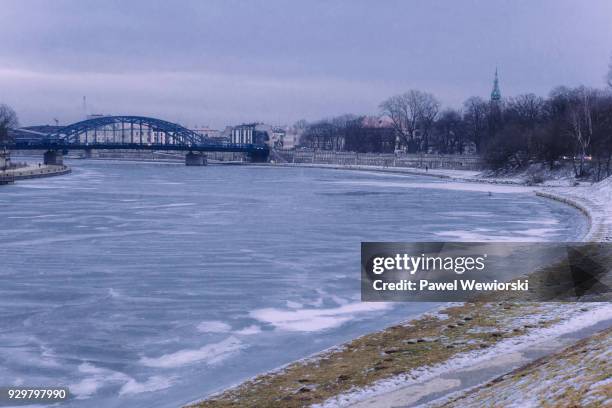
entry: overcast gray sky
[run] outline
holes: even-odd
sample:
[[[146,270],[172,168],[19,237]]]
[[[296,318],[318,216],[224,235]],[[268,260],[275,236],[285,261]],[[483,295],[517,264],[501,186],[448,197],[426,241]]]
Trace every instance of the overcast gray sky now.
[[[469,95],[489,96],[494,68],[499,67],[502,95],[509,96],[530,91],[545,96],[551,88],[559,84],[602,86],[612,51],[612,0],[456,1],[312,1],[233,1],[175,0],[171,1],[0,0],[0,101],[15,107],[23,125],[75,121],[83,118],[82,96],[87,95],[88,113],[149,115],[191,126],[207,124],[216,127],[256,120],[279,124],[346,113],[377,113],[379,104],[385,97],[414,88],[432,92],[447,106],[459,106]]]

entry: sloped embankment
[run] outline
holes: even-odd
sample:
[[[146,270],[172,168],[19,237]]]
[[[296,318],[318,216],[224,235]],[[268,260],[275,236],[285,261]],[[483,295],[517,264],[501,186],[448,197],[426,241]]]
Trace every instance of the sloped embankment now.
[[[521,368],[496,379],[465,394],[442,402],[428,405],[432,408],[471,407],[507,407],[511,406],[530,407],[612,407],[612,327],[589,338],[582,340],[558,353],[537,360]]]

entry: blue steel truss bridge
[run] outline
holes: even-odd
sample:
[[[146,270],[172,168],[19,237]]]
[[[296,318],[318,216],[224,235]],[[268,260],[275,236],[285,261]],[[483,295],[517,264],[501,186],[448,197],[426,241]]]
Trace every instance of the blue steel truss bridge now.
[[[71,150],[83,150],[89,155],[93,149],[106,150],[138,150],[161,151],[186,151],[186,165],[202,165],[206,163],[205,152],[231,152],[244,153],[253,162],[267,161],[269,154],[269,147],[264,144],[246,144],[222,143],[188,129],[178,124],[154,118],[141,116],[102,116],[74,123],[63,127],[55,128],[50,132],[39,134],[35,137],[18,139],[8,144],[6,148],[22,150],[45,150],[44,159],[45,164],[61,164],[63,154]]]

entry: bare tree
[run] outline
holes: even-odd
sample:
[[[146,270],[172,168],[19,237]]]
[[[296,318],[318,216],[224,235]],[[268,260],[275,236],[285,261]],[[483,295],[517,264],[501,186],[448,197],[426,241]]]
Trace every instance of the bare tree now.
[[[334,126],[327,120],[322,120],[320,121],[309,124],[305,130],[301,138],[301,143],[308,147],[318,150],[333,150],[333,144]]]
[[[536,94],[523,94],[509,99],[506,106],[506,110],[504,114],[509,120],[515,120],[527,128],[533,128],[542,119],[543,115],[545,102],[543,98],[535,95]]]
[[[414,100],[415,106],[417,111],[418,125],[421,135],[422,144],[421,145],[421,149],[427,153],[429,149],[429,139],[430,131],[437,117],[441,104],[432,94],[418,91],[410,91],[411,100]]]
[[[347,114],[327,119],[322,120],[309,124],[306,128],[301,139],[302,144],[315,149],[339,151],[343,151],[347,135],[351,128],[361,126],[363,117]]]
[[[296,132],[302,132],[307,128],[308,124],[308,122],[304,119],[300,119],[293,124],[293,127]]]
[[[536,143],[535,138],[535,128],[544,121],[545,102],[543,98],[531,93],[521,95],[508,99],[505,105],[504,115],[504,121],[508,123],[512,123],[515,127],[519,127],[524,135],[524,140],[526,144],[524,152],[531,155],[534,151]]]
[[[302,143],[302,139],[301,141],[302,136],[308,127],[308,123],[305,119],[301,119],[297,121],[296,121],[291,128],[291,132],[295,135],[295,145],[301,145]]]
[[[339,151],[344,149],[346,140],[349,134],[353,129],[361,127],[364,117],[362,116],[357,116],[353,114],[345,114],[332,118],[330,121],[334,128],[333,142],[334,150]]]
[[[592,125],[591,154],[595,167],[593,167],[595,179],[598,181],[610,175],[610,167],[612,160],[612,92],[603,92],[599,91],[595,101],[591,115]]]
[[[588,89],[583,86],[572,91],[570,97],[571,102],[568,112],[568,119],[570,127],[570,131],[577,145],[579,158],[579,168],[575,170],[576,176],[584,176],[584,169],[585,159],[589,151],[593,134],[593,120],[592,116],[598,93],[596,90]]]
[[[437,116],[440,107],[440,103],[432,94],[416,90],[411,90],[403,94],[394,96],[382,102],[380,106],[382,113],[390,118],[397,135],[401,142],[409,146],[415,146],[415,139],[419,130],[422,142],[416,147],[427,150],[428,146],[429,133]]]
[[[412,140],[416,126],[416,117],[411,110],[408,99],[405,94],[392,96],[380,104],[380,107],[382,114],[387,116],[391,119],[392,125],[396,135],[397,141],[406,144],[410,143]]]
[[[0,104],[0,145],[6,145],[9,141],[9,135],[8,133],[9,129],[19,126],[18,118],[14,110],[9,106],[4,104]]]
[[[485,138],[487,133],[489,105],[481,97],[471,97],[464,102],[464,120],[466,128],[467,136],[474,144],[478,153],[482,151]]]
[[[435,123],[433,128],[435,132],[433,135],[437,146],[437,151],[442,154],[455,153],[462,154],[464,150],[465,138],[465,127],[462,118],[461,112],[453,109],[447,109],[442,111]]]

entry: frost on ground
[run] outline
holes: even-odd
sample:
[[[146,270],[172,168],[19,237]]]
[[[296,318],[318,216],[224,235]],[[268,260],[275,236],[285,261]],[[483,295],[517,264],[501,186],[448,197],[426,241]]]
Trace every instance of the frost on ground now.
[[[425,405],[429,408],[474,407],[585,407],[612,407],[612,329],[607,329],[566,349],[559,353],[538,360],[522,368],[494,380],[463,395]]]
[[[609,317],[612,313],[612,304],[530,303],[496,302],[492,303],[470,303],[449,307],[437,313],[424,315],[418,319],[391,327],[382,331],[363,336],[319,356],[290,364],[275,372],[264,374],[193,405],[199,407],[304,407],[313,405],[326,407],[345,406],[377,394],[439,375],[447,370],[468,366],[474,362],[511,352],[538,342],[550,340],[561,334],[577,330]]]
[[[579,209],[588,216],[590,223],[590,229],[583,241],[606,242],[612,241],[612,178],[608,178],[600,182],[587,187],[553,188],[549,188],[540,190],[535,194],[557,200],[573,206]]]
[[[612,176],[600,182],[587,187],[550,189],[546,190],[546,193],[565,198],[588,214],[592,225],[591,231],[587,239],[595,241],[612,241]]]
[[[420,366],[408,372],[372,383],[369,387],[356,388],[348,392],[333,397],[320,404],[313,405],[313,408],[335,408],[353,406],[360,402],[412,385],[421,384],[447,374],[518,351],[523,351],[539,343],[552,340],[559,336],[582,329],[612,316],[612,305],[608,303],[594,304],[587,307],[574,303],[543,303],[536,309],[525,315],[507,310],[509,304],[504,304],[503,310],[496,310],[496,305],[490,304],[482,306],[489,310],[490,317],[505,329],[491,330],[493,326],[479,325],[465,330],[462,336],[456,336],[453,341],[443,340],[448,346],[457,347],[466,344],[475,344],[479,346],[458,354],[438,364]],[[494,343],[482,343],[469,335],[480,334],[482,338],[492,337],[501,339]],[[527,311],[524,303],[509,307],[521,307],[523,312]],[[522,333],[517,336],[509,336],[508,333]],[[375,406],[366,402],[363,406]],[[492,406],[485,404],[481,406]]]
[[[576,180],[572,167],[561,166],[552,170],[547,165],[539,164],[534,164],[522,170],[499,170],[495,171],[489,170],[472,170],[437,168],[430,169],[414,167],[391,167],[371,165],[350,165],[330,164],[288,163],[286,164],[274,164],[275,166],[292,167],[308,167],[347,170],[356,170],[376,172],[391,174],[422,175],[431,176],[457,181],[463,181],[496,184],[513,184],[535,186],[553,186],[558,187],[588,184],[588,182]]]
[[[444,373],[488,359],[494,359],[590,326],[598,322],[607,321],[612,315],[612,304],[542,303],[516,303],[496,300],[497,302],[456,305],[450,306],[436,314],[425,315],[418,319],[361,337],[312,358],[290,364],[277,371],[264,374],[193,405],[199,407],[223,408],[228,407],[335,407],[348,406],[407,385],[434,379]],[[599,365],[597,358],[610,359],[610,338],[609,331],[605,341],[584,352],[584,360],[560,359],[557,366],[547,365],[550,370],[537,371],[515,379],[523,388],[506,383],[508,402],[477,404],[475,398],[473,405],[467,400],[453,405],[452,401],[443,402],[451,406],[540,406],[543,398],[559,398],[552,406],[612,406],[610,400],[601,399],[600,395],[611,395],[610,377],[599,378],[597,370],[611,371],[608,364]],[[546,192],[550,197],[564,201],[579,208],[590,217],[591,228],[586,240],[612,241],[612,178],[590,186],[548,188]],[[478,176],[449,170],[446,174],[438,174],[444,178],[466,181],[482,181]],[[575,405],[559,403],[563,398],[577,401]],[[572,372],[572,365],[581,368],[579,373]],[[562,386],[558,387],[551,385],[557,379]],[[532,392],[529,383],[538,385]],[[589,369],[591,362],[596,371]],[[499,183],[496,179],[488,183]]]

